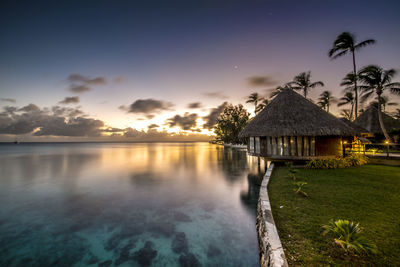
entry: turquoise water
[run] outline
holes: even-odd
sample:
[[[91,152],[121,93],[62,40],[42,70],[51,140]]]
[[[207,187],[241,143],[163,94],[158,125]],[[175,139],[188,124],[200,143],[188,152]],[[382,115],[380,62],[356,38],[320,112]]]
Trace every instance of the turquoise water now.
[[[90,143],[78,144],[4,144],[0,145],[0,266],[259,266],[257,240],[255,228],[255,213],[260,179],[258,164],[242,150],[234,150],[204,143],[174,143],[94,144]]]

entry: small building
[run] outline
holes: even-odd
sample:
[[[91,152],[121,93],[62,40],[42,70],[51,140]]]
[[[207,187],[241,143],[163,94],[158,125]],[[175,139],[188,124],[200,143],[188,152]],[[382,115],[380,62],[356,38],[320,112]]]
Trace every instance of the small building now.
[[[346,150],[347,150],[352,153],[364,153],[365,155],[366,150],[365,145],[370,144],[371,144],[371,141],[367,138],[374,136],[369,131],[362,127],[358,125],[357,125],[345,118],[340,118],[340,120],[350,127],[354,128],[356,132],[360,132],[360,136],[356,138],[354,138],[353,142],[346,145],[345,146]]]
[[[343,145],[344,141],[351,143],[360,132],[348,125],[297,93],[290,89],[286,89],[280,93],[255,117],[251,121],[242,131],[239,136],[243,138],[248,138],[248,154],[274,159],[297,160],[305,160],[318,157],[335,156],[343,156]]]
[[[378,109],[374,105],[370,105],[354,122],[354,124],[367,130],[371,134],[373,135],[374,139],[380,140],[384,140],[385,138],[382,131],[379,121],[378,113]],[[384,112],[382,114],[383,122],[388,133],[392,130],[396,129],[400,129],[400,121],[395,119]]]

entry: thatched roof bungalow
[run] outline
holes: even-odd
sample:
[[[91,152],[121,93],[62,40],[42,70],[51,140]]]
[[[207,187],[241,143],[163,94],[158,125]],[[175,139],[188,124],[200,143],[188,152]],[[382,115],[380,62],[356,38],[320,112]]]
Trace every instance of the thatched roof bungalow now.
[[[243,138],[249,138],[248,147],[248,152],[253,155],[265,157],[273,159],[284,159],[303,160],[317,157],[328,156],[341,156],[343,153],[343,139],[347,139],[351,142],[355,136],[361,134],[356,129],[347,125],[331,114],[321,109],[321,108],[297,93],[290,89],[286,89],[277,95],[243,130],[239,136]]]
[[[384,134],[383,133],[380,126],[378,115],[378,110],[375,106],[371,105],[354,121],[354,125],[355,124],[365,129],[376,136],[381,136]],[[383,122],[387,131],[389,132],[394,129],[400,129],[400,121],[395,119],[392,117],[383,112],[382,113]]]

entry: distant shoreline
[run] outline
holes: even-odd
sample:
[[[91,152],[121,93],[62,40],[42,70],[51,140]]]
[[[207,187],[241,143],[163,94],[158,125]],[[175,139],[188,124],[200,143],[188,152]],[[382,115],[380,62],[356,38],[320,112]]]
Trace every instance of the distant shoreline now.
[[[123,144],[130,143],[208,143],[208,141],[61,141],[57,142],[51,141],[48,142],[44,141],[34,141],[20,142],[16,144],[15,143],[10,141],[11,142],[2,141],[1,143],[0,141],[0,145],[7,144],[13,144],[18,145],[25,144],[54,144],[83,143],[119,143]]]

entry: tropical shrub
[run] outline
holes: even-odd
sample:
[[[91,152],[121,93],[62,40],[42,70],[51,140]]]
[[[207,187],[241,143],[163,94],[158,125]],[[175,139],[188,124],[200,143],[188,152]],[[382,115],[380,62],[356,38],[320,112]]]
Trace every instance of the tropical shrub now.
[[[285,162],[286,167],[289,169],[289,173],[288,177],[292,179],[292,180],[296,180],[295,174],[297,173],[297,170],[293,168],[293,163],[291,162]]]
[[[296,186],[295,187],[293,190],[296,192],[294,193],[301,195],[305,197],[308,197],[308,194],[302,190],[305,185],[307,185],[307,182],[299,181],[295,182],[292,183]]]
[[[347,164],[349,167],[352,166],[360,166],[364,165],[368,163],[368,158],[365,156],[361,154],[351,154],[351,155],[344,158],[347,162]]]
[[[376,253],[377,251],[376,245],[371,242],[362,235],[362,229],[359,223],[351,222],[353,221],[339,219],[335,221],[331,220],[328,225],[323,225],[324,230],[323,235],[330,233],[333,235],[335,244],[339,245],[346,253],[354,253],[358,254],[363,253]]]
[[[310,169],[330,169],[343,168],[355,166],[360,166],[365,164],[368,163],[368,159],[366,156],[359,154],[353,154],[344,158],[343,157],[329,158],[314,159],[307,162],[306,167]]]

